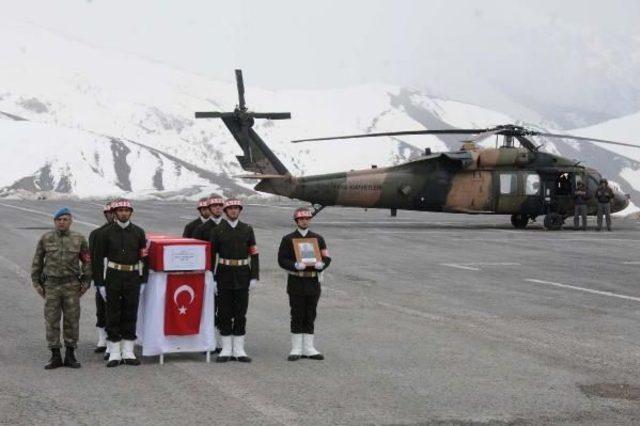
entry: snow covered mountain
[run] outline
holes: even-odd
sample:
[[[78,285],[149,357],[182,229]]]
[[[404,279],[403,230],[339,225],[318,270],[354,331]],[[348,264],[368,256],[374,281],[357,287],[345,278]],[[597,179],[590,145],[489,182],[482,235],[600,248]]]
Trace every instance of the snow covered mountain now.
[[[133,198],[194,198],[212,192],[249,195],[253,184],[233,177],[243,173],[235,157],[242,152],[220,120],[194,120],[194,111],[232,110],[237,101],[235,83],[212,81],[202,76],[174,69],[162,64],[91,46],[50,31],[22,24],[5,23],[0,29],[0,55],[7,59],[0,68],[0,170],[0,196],[27,196],[42,192],[83,197],[101,197],[123,195]],[[332,91],[265,91],[251,86],[251,75],[258,70],[245,70],[247,103],[254,111],[291,111],[293,120],[277,121],[258,120],[254,128],[293,174],[313,174],[394,164],[419,154],[426,146],[435,151],[459,148],[460,138],[416,137],[326,142],[314,144],[290,144],[291,139],[325,135],[428,128],[481,127],[515,122],[514,118],[486,108],[454,101],[433,98],[414,90],[379,84],[372,84]],[[560,141],[547,141],[547,148],[586,162],[621,184],[622,188],[639,198],[638,155],[619,151],[611,162],[611,151],[598,146],[578,146]],[[582,130],[584,135],[629,140],[633,133],[598,135],[596,127]]]

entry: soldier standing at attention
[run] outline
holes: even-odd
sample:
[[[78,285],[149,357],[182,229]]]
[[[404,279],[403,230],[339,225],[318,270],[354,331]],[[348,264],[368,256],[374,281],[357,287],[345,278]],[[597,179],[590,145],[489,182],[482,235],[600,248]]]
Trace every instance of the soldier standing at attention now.
[[[210,241],[211,233],[214,228],[223,220],[222,213],[224,202],[223,198],[217,194],[211,194],[210,198],[205,202],[209,213],[208,220],[205,221],[197,226],[192,235],[192,238],[198,239],[204,241]]]
[[[608,181],[604,178],[599,180],[599,185],[595,194],[598,203],[597,212],[597,226],[596,230],[601,232],[602,226],[602,219],[603,213],[606,220],[607,230],[611,232],[611,212],[610,203],[613,198],[614,200],[614,193],[608,185]]]
[[[319,276],[320,272],[326,269],[331,262],[324,238],[320,235],[309,230],[309,226],[313,215],[307,208],[298,208],[294,213],[294,220],[297,225],[296,231],[284,236],[281,241],[278,253],[278,264],[288,272],[287,291],[289,298],[291,321],[290,325],[292,349],[288,357],[288,361],[296,361],[302,357],[317,360],[323,360],[324,356],[314,348],[314,323],[316,316],[316,310],[321,291]],[[313,265],[306,265],[297,261],[293,241],[295,239],[316,239],[322,259],[318,259]]]
[[[107,342],[109,356],[107,367],[117,367],[121,362],[127,365],[139,365],[140,361],[135,357],[134,350],[138,307],[141,284],[147,282],[148,272],[146,261],[147,251],[145,231],[129,221],[133,211],[132,204],[127,200],[122,199],[112,202],[111,206],[114,212],[115,221],[101,232],[96,251],[97,270],[104,270],[104,261],[106,257],[106,276],[101,275],[94,277],[96,283],[103,298],[106,302],[106,320]]]
[[[106,308],[105,303],[96,286],[95,300],[96,308],[96,318],[97,316],[96,326],[98,334],[98,341],[94,353],[101,353],[105,352],[107,348],[106,339]],[[89,250],[91,255],[92,277],[103,275],[103,270],[98,271],[96,268],[97,264],[95,257],[96,240],[99,239],[99,234],[109,225],[113,222],[113,214],[110,203],[107,203],[102,211],[107,222],[100,227],[92,231],[89,235],[88,244],[89,242]]]
[[[251,362],[244,349],[245,340],[246,316],[249,299],[249,290],[255,287],[259,279],[259,256],[253,229],[250,225],[239,221],[240,212],[243,208],[240,200],[234,199],[228,199],[224,204],[223,209],[228,219],[216,226],[211,234],[211,248],[212,262],[218,257],[218,263],[216,272],[217,298],[219,325],[222,343],[222,349],[216,360],[218,362],[226,362],[232,359],[242,362]]]
[[[209,217],[210,213],[207,204],[207,198],[205,197],[199,200],[197,204],[197,209],[199,212],[199,217],[192,221],[187,224],[184,229],[182,236],[185,238],[193,238],[194,231],[198,228],[197,227],[206,222]]]
[[[45,365],[45,369],[53,369],[63,366],[80,369],[81,365],[76,359],[74,352],[79,338],[80,298],[90,287],[91,274],[90,255],[88,244],[84,236],[70,230],[72,223],[72,216],[69,208],[60,208],[54,215],[55,230],[45,233],[38,242],[32,265],[31,277],[34,288],[45,301],[44,310],[47,344],[52,354],[49,362]],[[66,349],[64,362],[61,357],[60,330],[60,322],[63,317],[63,338]]]
[[[213,193],[210,196],[206,203],[210,212],[209,219],[197,227],[192,237],[203,241],[210,241],[213,230],[218,225],[224,220],[222,216],[224,201],[221,195]],[[219,331],[218,302],[216,298],[214,298],[215,304],[214,308],[215,324],[215,339],[217,347],[214,352],[218,354],[221,350],[220,344],[221,340],[221,336]],[[215,275],[216,264],[214,258],[211,264],[212,271]]]
[[[574,192],[574,229],[577,230],[579,229],[580,217],[582,217],[582,230],[586,230],[587,226],[587,215],[588,209],[587,202],[590,198],[588,194],[587,189],[584,183],[580,181],[577,184],[576,188]]]

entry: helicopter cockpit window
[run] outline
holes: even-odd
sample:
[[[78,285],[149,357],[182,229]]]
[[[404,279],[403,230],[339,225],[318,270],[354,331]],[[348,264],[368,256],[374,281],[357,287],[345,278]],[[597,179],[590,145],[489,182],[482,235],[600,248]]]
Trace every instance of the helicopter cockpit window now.
[[[593,194],[597,191],[598,183],[601,178],[597,175],[590,174],[587,179],[587,188],[590,193]]]
[[[517,190],[517,174],[513,173],[500,173],[500,194],[506,195],[511,194],[515,194]]]
[[[538,195],[540,188],[540,176],[537,174],[527,174],[526,178],[525,191],[525,195]]]

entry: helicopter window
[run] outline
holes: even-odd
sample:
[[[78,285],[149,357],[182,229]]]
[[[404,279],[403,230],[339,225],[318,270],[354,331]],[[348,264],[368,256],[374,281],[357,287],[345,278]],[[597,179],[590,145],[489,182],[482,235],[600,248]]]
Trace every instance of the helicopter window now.
[[[571,184],[568,172],[563,174],[559,175],[556,181],[556,187],[555,189],[556,195],[567,195],[571,193]]]
[[[517,174],[513,173],[501,173],[500,176],[500,194],[515,194],[517,189]]]
[[[540,186],[540,178],[538,174],[527,174],[526,178],[525,193],[527,195],[535,195],[539,194]]]
[[[592,194],[596,192],[597,190],[599,178],[597,180],[593,175],[589,175],[587,179],[587,188]]]

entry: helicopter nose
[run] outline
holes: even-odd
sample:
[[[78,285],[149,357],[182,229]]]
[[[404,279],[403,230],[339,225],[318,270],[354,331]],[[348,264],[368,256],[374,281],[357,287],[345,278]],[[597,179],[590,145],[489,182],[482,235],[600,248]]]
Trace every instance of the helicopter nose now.
[[[614,198],[612,204],[612,211],[617,212],[623,210],[629,206],[630,200],[630,194],[625,194],[620,191],[614,191]]]

